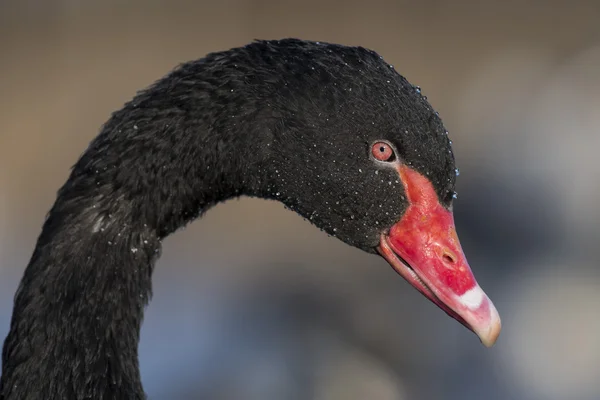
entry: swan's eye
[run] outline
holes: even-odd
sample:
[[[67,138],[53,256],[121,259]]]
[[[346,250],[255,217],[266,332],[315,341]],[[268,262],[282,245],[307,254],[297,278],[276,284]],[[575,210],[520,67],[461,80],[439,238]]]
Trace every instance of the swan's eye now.
[[[371,151],[373,156],[376,160],[389,162],[394,160],[395,158],[394,150],[392,148],[388,143],[384,142],[376,142],[372,147]]]

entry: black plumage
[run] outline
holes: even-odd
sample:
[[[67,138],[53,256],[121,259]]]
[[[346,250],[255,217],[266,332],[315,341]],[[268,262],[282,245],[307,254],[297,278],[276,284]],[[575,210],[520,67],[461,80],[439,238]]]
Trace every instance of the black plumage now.
[[[364,48],[288,39],[276,41],[259,41],[181,65],[114,113],[75,165],[47,218],[16,295],[10,332],[4,344],[0,399],[144,399],[138,365],[137,351],[143,310],[150,297],[153,265],[159,255],[162,239],[222,200],[244,195],[278,200],[330,234],[365,251],[374,252],[381,233],[399,220],[407,206],[404,189],[395,171],[370,159],[370,146],[375,140],[386,139],[397,149],[399,159],[430,179],[442,204],[450,207],[455,181],[454,159],[446,131],[439,117],[418,90],[374,52]]]

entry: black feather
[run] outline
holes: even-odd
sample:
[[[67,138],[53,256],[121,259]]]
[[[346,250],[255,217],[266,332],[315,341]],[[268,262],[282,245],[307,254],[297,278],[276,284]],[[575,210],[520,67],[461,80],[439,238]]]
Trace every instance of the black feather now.
[[[152,269],[160,251],[161,239],[191,221],[220,201],[243,195],[279,200],[323,230],[352,245],[373,253],[381,232],[400,219],[407,206],[402,185],[395,170],[374,162],[369,155],[372,142],[383,139],[395,145],[400,160],[430,178],[442,203],[450,207],[455,180],[454,161],[449,140],[439,117],[418,90],[374,52],[363,48],[290,39],[275,41],[256,41],[246,46],[210,55],[182,65],[115,112],[75,165],[46,220],[33,255],[16,294],[10,332],[4,344],[0,400],[67,399],[143,399],[137,353],[143,310],[150,298]]]

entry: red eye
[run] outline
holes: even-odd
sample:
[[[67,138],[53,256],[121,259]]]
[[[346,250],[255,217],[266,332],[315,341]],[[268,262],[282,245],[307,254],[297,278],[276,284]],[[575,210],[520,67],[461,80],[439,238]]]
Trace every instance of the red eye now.
[[[392,161],[394,158],[394,152],[390,145],[384,142],[378,142],[372,145],[372,154],[374,158],[380,161]]]

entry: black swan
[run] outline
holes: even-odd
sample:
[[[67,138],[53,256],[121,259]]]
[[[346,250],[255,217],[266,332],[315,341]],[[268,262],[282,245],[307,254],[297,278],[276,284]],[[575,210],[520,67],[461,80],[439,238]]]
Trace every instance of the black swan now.
[[[160,253],[162,239],[223,200],[242,195],[278,200],[323,230],[350,245],[384,257],[399,274],[436,305],[478,335],[483,344],[491,347],[500,333],[501,323],[496,309],[475,280],[461,248],[454,226],[452,207],[457,172],[450,141],[441,120],[421,92],[372,50],[318,42],[289,39],[272,41],[259,41],[183,64],[114,113],[73,168],[46,219],[34,251],[15,296],[11,326],[3,348],[0,399],[145,399],[138,366],[138,344],[143,311],[150,297],[153,266]]]

